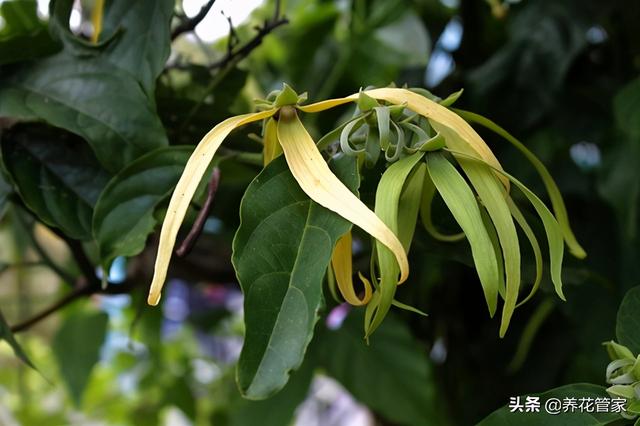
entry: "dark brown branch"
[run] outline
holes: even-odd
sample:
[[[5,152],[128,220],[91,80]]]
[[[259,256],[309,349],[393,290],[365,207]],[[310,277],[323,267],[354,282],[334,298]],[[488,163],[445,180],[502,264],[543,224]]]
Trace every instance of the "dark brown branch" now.
[[[212,172],[211,178],[208,185],[208,190],[206,199],[191,229],[186,237],[180,245],[175,251],[175,254],[179,257],[184,257],[191,251],[202,231],[215,197],[220,179],[220,168],[215,167]]]
[[[25,330],[37,323],[76,300],[86,295],[90,294],[90,289],[89,285],[84,287],[78,288],[67,294],[61,299],[39,313],[28,319],[15,325],[11,326],[11,330],[14,334]]]
[[[174,40],[182,34],[193,31],[198,24],[204,19],[214,4],[216,0],[210,0],[203,5],[198,13],[194,16],[192,18],[186,19],[175,28],[174,29],[171,34],[171,40]]]
[[[257,32],[252,38],[243,45],[235,49],[239,43],[238,37],[230,21],[230,38],[227,45],[227,52],[221,59],[208,65],[208,68],[212,70],[219,69],[224,69],[231,65],[235,64],[247,56],[256,48],[261,45],[262,41],[267,35],[280,26],[290,22],[286,17],[280,17],[280,0],[276,1],[273,17],[269,20],[266,20],[262,25],[255,28]],[[177,63],[169,64],[166,69],[187,69],[188,65]]]
[[[11,332],[16,333],[26,330],[41,321],[78,299],[95,294],[122,294],[131,292],[134,284],[127,282],[115,285],[109,285],[105,290],[101,289],[99,280],[94,284],[85,285],[76,288],[64,296],[59,300],[35,315],[15,325],[11,326]]]
[[[264,38],[275,29],[282,25],[289,23],[288,19],[284,17],[280,18],[276,18],[272,20],[265,21],[263,25],[256,27],[257,33],[253,38],[237,49],[228,50],[226,55],[221,59],[209,65],[209,69],[215,69],[224,68],[228,65],[239,61],[247,56],[256,48],[261,44]]]

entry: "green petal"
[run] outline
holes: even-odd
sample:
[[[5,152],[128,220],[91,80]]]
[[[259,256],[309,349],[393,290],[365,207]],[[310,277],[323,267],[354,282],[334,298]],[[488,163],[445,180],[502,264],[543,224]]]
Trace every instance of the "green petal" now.
[[[501,136],[520,150],[531,163],[537,171],[542,179],[549,195],[557,221],[560,226],[563,236],[572,255],[578,258],[582,258],[586,257],[586,253],[577,241],[569,223],[568,214],[561,194],[555,182],[544,165],[525,145],[501,127],[492,121],[480,115],[466,111],[455,109],[453,110],[467,121],[478,124],[488,129]]]
[[[522,213],[512,199],[510,197],[506,199],[512,215],[530,242],[535,259],[536,275],[532,288],[528,296],[517,304],[516,307],[518,307],[530,300],[537,291],[541,282],[542,277],[543,265],[541,249],[534,233]]]
[[[423,155],[422,153],[416,153],[393,164],[385,171],[378,185],[376,193],[375,210],[376,214],[394,233],[398,233],[398,213],[400,197],[407,178]],[[398,268],[392,253],[382,244],[376,242],[377,255],[380,272],[379,293],[377,290],[374,294],[380,294],[379,299],[372,299],[367,308],[368,316],[372,318],[365,325],[366,336],[370,335],[382,322],[392,303],[398,281]]]
[[[461,232],[456,234],[447,235],[440,232],[433,223],[431,206],[436,192],[436,188],[428,173],[425,178],[425,182],[422,197],[420,211],[420,215],[423,226],[431,236],[437,240],[445,242],[456,242],[465,238],[465,233]]]
[[[473,193],[464,179],[447,159],[441,153],[432,153],[427,156],[427,166],[430,177],[445,203],[466,235],[470,245],[474,261],[484,293],[490,315],[494,315],[497,307],[498,285],[499,281],[497,261],[488,235],[482,220],[480,211]]]
[[[563,233],[559,224],[556,219],[546,206],[536,195],[517,179],[504,171],[493,169],[496,172],[501,174],[509,179],[527,197],[542,220],[549,246],[550,262],[551,278],[556,292],[562,300],[566,300],[562,290],[561,270],[564,253]],[[465,154],[452,151],[457,158],[464,158],[469,161],[484,165],[486,167],[491,167],[490,165],[476,158],[470,157]]]

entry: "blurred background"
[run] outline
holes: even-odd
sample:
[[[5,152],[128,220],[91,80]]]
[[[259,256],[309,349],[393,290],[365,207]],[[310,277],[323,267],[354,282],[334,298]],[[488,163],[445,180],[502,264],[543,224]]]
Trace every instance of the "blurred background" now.
[[[567,303],[555,298],[548,279],[534,300],[517,311],[506,338],[498,339],[498,321],[489,319],[466,243],[440,244],[419,229],[411,252],[412,284],[400,287],[398,296],[429,314],[426,318],[399,310],[389,317],[370,346],[363,345],[360,312],[329,300],[304,366],[282,392],[262,402],[244,401],[236,391],[234,366],[243,343],[242,296],[229,260],[242,192],[261,168],[229,161],[222,166],[222,183],[202,237],[191,255],[175,262],[160,308],[146,307],[146,288],[157,241],[154,235],[144,253],[132,259],[118,258],[108,273],[110,282],[140,283],[117,292],[64,300],[69,288],[63,277],[76,268],[68,248],[50,229],[36,223],[3,201],[10,196],[5,184],[0,189],[0,307],[9,324],[21,324],[61,300],[65,306],[15,334],[38,371],[25,366],[5,343],[0,343],[0,425],[347,425],[473,425],[515,396],[577,382],[603,383],[607,357],[601,343],[614,337],[617,308],[624,293],[640,281],[638,214],[640,191],[640,2],[633,0],[340,0],[235,1],[218,0],[193,30],[177,36],[155,91],[157,109],[172,144],[194,144],[216,123],[232,114],[250,111],[254,98],[263,98],[286,81],[299,92],[308,91],[310,101],[347,95],[367,86],[405,85],[425,87],[442,98],[464,87],[457,107],[486,115],[524,142],[550,170],[564,196],[575,233],[589,255],[584,261],[566,257],[564,275]],[[479,130],[503,165],[538,194],[546,193],[534,170],[515,149],[496,136]],[[216,67],[229,49],[229,37],[241,44],[255,37],[256,27],[272,17],[276,6],[289,21],[265,34],[260,44],[230,67]],[[93,1],[75,1],[69,24],[75,34],[90,36]],[[306,122],[317,137],[338,126],[341,112],[329,112]],[[188,0],[176,3],[176,25],[197,15],[206,1]],[[260,131],[254,128],[232,137],[234,146],[258,150],[248,133]],[[524,247],[523,279],[531,283],[534,273],[533,256]],[[48,1],[37,0],[37,20],[48,21]],[[376,180],[364,178],[362,197],[372,196]],[[0,16],[0,36],[12,18]],[[444,213],[442,228],[456,229]],[[365,249],[357,262],[368,265]]]

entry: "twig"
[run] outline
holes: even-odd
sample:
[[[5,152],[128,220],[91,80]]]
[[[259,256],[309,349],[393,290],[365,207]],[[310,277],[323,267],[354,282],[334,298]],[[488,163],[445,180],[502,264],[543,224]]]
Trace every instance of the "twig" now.
[[[32,224],[29,224],[20,212],[18,211],[16,215],[21,226],[28,235],[33,247],[44,264],[45,264],[57,275],[65,282],[70,285],[73,285],[75,281],[75,277],[60,267],[52,260],[38,241],[33,231]],[[28,210],[24,211],[28,213]]]
[[[225,68],[231,64],[235,65],[239,61],[244,58],[262,43],[264,37],[280,26],[289,23],[288,19],[284,17],[265,21],[263,25],[256,27],[257,33],[254,37],[239,48],[228,50],[226,55],[218,61],[215,62],[209,65],[209,69],[214,69]]]
[[[215,197],[220,179],[220,169],[216,167],[212,170],[212,175],[208,185],[208,190],[206,199],[201,209],[198,214],[193,226],[186,237],[180,245],[175,251],[175,254],[179,257],[184,257],[191,251],[202,231]]]
[[[119,294],[130,293],[134,285],[129,282],[109,286],[103,290],[99,279],[97,283],[85,285],[76,288],[64,296],[59,300],[35,315],[15,325],[11,326],[11,332],[16,333],[26,330],[71,303],[83,297],[95,294]]]
[[[61,299],[39,313],[28,319],[15,325],[11,326],[11,331],[14,333],[18,333],[27,329],[74,301],[86,295],[91,294],[89,286],[84,286],[76,289],[66,295]]]
[[[101,286],[101,280],[96,276],[95,268],[85,252],[81,242],[70,238],[60,233],[60,237],[65,241],[71,252],[73,257],[82,273],[90,285],[94,285]],[[103,273],[109,273],[107,271]]]
[[[276,0],[274,16],[271,20],[266,20],[262,26],[256,27],[257,33],[253,38],[238,48],[229,48],[230,44],[224,57],[217,61],[212,63],[207,66],[210,70],[219,70],[215,76],[204,90],[200,99],[191,109],[187,114],[179,129],[179,133],[185,130],[192,119],[202,106],[205,100],[231,69],[240,61],[250,54],[256,48],[261,45],[263,40],[267,35],[280,26],[289,23],[287,17],[279,17],[280,9],[280,1]],[[178,69],[186,68],[184,66],[177,64],[166,66],[165,70],[173,68]],[[233,34],[235,30],[231,27],[231,33]]]
[[[230,64],[232,66],[250,54],[254,49],[261,45],[262,41],[267,35],[280,26],[290,23],[285,16],[280,17],[280,1],[276,1],[275,10],[272,19],[266,21],[260,26],[255,27],[257,34],[243,45],[236,49],[235,48],[239,43],[238,37],[233,27],[229,18],[227,18],[230,24],[230,31],[229,40],[227,44],[227,51],[224,57],[219,60],[212,63],[207,66],[210,70],[227,68]],[[178,63],[174,63],[167,66],[168,69],[185,69],[188,67]]]
[[[171,34],[171,40],[174,40],[182,34],[184,33],[193,31],[198,24],[204,19],[212,7],[216,0],[210,0],[202,6],[200,10],[196,15],[189,19],[185,20],[174,29]]]

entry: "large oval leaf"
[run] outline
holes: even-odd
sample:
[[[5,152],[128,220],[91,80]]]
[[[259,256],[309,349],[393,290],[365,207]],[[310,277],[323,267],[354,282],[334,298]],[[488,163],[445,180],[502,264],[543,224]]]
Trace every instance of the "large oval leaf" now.
[[[101,168],[92,152],[83,140],[68,132],[42,125],[17,126],[2,135],[1,141],[3,161],[24,203],[46,224],[60,228],[64,233],[73,238],[86,240],[91,238],[91,218],[97,198],[109,179],[108,173]]]
[[[161,123],[155,112],[155,107],[133,76],[120,70],[107,61],[97,57],[77,58],[66,52],[61,53],[32,64],[19,67],[6,77],[0,78],[0,115],[28,119],[42,119],[55,126],[64,128],[83,137],[91,146],[101,164],[110,171],[117,171],[144,153],[167,144],[167,140]]]
[[[286,384],[290,371],[299,367],[312,336],[322,298],[321,284],[337,238],[349,230],[350,224],[336,214],[311,201],[300,188],[288,169],[284,158],[280,157],[271,162],[252,182],[245,193],[240,209],[241,223],[233,243],[233,263],[245,296],[245,342],[238,364],[237,377],[240,390],[247,398],[260,399],[276,392]],[[351,190],[355,190],[359,181],[354,160],[348,156],[333,162],[334,171]]]
[[[152,97],[155,85],[155,80],[164,67],[171,51],[170,38],[170,25],[175,4],[175,0],[138,0],[133,2],[126,0],[106,2],[101,41],[111,38],[116,32],[120,32],[118,40],[107,45],[105,50],[104,55],[111,63],[137,77],[147,93]]]
[[[193,150],[193,146],[178,146],[158,149],[136,160],[114,177],[108,184],[97,203],[93,219],[93,232],[98,245],[101,263],[106,266],[117,256],[132,256],[138,254],[144,247],[147,236],[151,233],[156,223],[154,212],[158,204],[170,195],[182,173],[185,165]]]

